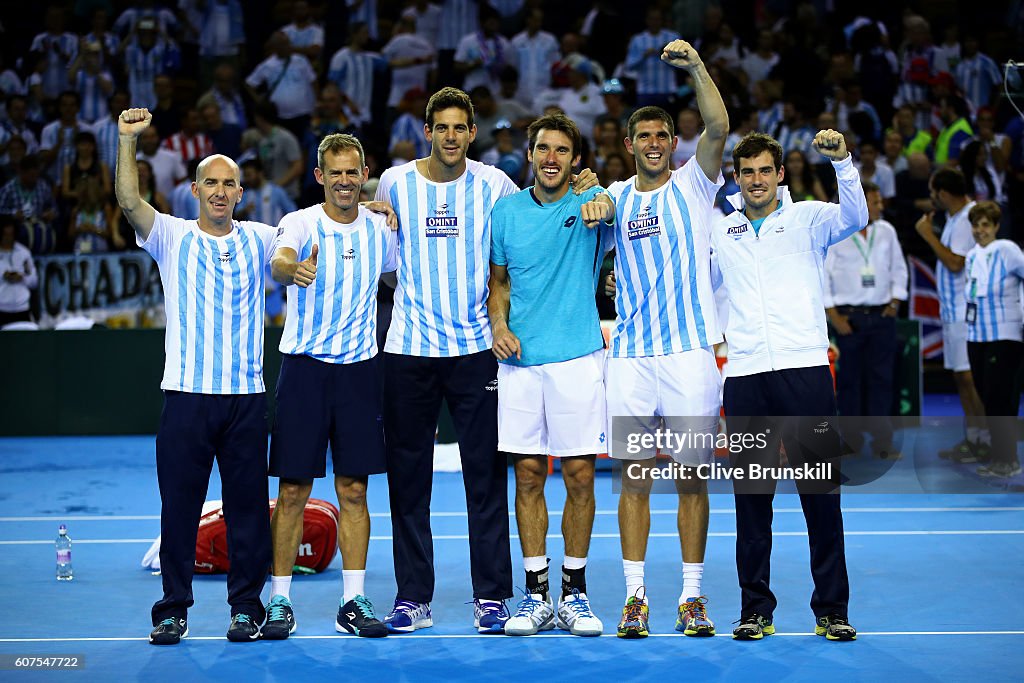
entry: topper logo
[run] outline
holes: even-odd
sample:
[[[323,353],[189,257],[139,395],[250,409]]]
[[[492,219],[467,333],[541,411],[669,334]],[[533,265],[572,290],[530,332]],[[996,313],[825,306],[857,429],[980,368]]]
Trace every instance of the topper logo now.
[[[650,214],[652,210],[652,206],[648,205],[641,210],[637,215],[637,218],[640,219],[647,218]]]
[[[448,216],[448,204],[443,204],[436,207],[435,212],[434,212],[436,216]]]

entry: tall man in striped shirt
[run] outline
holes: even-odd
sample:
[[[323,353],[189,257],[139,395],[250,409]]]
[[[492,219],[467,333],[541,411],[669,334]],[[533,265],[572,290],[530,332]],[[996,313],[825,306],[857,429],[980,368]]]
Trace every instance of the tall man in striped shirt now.
[[[376,336],[376,296],[380,274],[396,269],[398,241],[383,217],[359,206],[360,191],[369,174],[361,142],[349,134],[330,134],[321,141],[317,151],[316,181],[323,186],[325,201],[282,218],[272,263],[273,278],[282,285],[298,287],[288,295],[286,320],[280,348],[283,355],[270,460],[270,474],[281,478],[278,500],[272,520],[274,553],[271,594],[264,638],[285,639],[296,627],[289,592],[293,567],[303,532],[303,512],[315,478],[325,477],[325,456],[329,442],[333,459],[334,482],[341,514],[338,539],[343,561],[343,595],[337,615],[336,630],[366,637],[387,636],[387,628],[377,619],[363,589],[370,527],[365,493],[369,475],[386,471]]]
[[[129,109],[120,114],[118,155],[115,188],[118,202],[137,235],[137,243],[157,260],[164,290],[167,319],[165,342],[166,359],[161,387],[166,395],[155,449],[161,500],[161,562],[164,597],[153,606],[151,643],[171,645],[187,635],[187,609],[194,604],[191,587],[198,524],[214,459],[218,460],[229,542],[228,600],[233,615],[227,638],[241,643],[258,639],[266,613],[259,597],[272,556],[268,513],[266,401],[262,370],[263,356],[264,272],[276,231],[268,225],[234,221],[231,215],[242,194],[238,165],[222,155],[209,156],[199,164],[192,188],[201,208],[198,221],[189,221],[159,213],[139,195],[136,156],[137,138],[153,121],[148,109]]]
[[[721,381],[712,345],[722,341],[711,285],[710,240],[713,201],[723,183],[721,166],[729,119],[721,97],[697,52],[686,41],[674,40],[663,46],[659,57],[665,65],[686,70],[692,78],[704,127],[692,161],[672,172],[669,161],[676,144],[672,117],[659,107],[642,107],[629,118],[626,147],[634,156],[638,175],[608,188],[616,207],[616,228],[612,233],[615,247],[616,305],[617,318],[606,370],[607,404],[613,457],[633,460],[645,472],[656,465],[652,449],[628,449],[625,442],[634,433],[649,433],[662,426],[675,431],[715,435],[717,430]],[[676,480],[679,503],[678,525],[683,561],[683,588],[679,597],[676,630],[691,636],[714,636],[714,625],[707,616],[701,589],[709,510],[706,482],[695,477]],[[651,478],[623,476],[619,508],[619,521],[627,599],[618,628],[619,637],[638,638],[648,636],[644,564],[650,521]],[[671,452],[677,463],[691,469],[712,461],[712,443]],[[623,474],[638,471],[632,465]]]
[[[463,91],[446,87],[429,98],[424,132],[431,145],[431,156],[388,169],[381,177],[375,198],[389,202],[399,217],[399,259],[393,317],[385,347],[384,378],[384,419],[398,593],[393,610],[384,620],[392,632],[408,632],[433,625],[430,604],[434,590],[433,554],[429,515],[434,439],[442,399],[446,399],[458,434],[467,499],[475,626],[482,632],[501,632],[508,614],[502,601],[513,596],[507,508],[507,469],[504,457],[497,452],[497,363],[490,350],[492,337],[486,311],[491,211],[497,200],[518,190],[500,170],[466,158],[466,151],[476,135],[472,102]]]

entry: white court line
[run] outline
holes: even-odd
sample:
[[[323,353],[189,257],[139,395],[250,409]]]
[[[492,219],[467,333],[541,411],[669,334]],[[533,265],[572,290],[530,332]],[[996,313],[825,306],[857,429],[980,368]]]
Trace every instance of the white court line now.
[[[902,513],[945,512],[1024,512],[1024,506],[994,506],[990,507],[976,506],[974,507],[890,507],[843,508],[843,513]],[[0,517],[0,523],[9,522],[93,521],[100,522],[111,521],[160,520],[160,515],[97,516],[69,516],[53,515],[46,516]],[[465,518],[468,513],[459,511],[431,512],[429,516],[440,518]],[[774,514],[798,513],[802,514],[802,508],[779,508],[774,510]],[[711,514],[735,514],[735,508],[717,508],[709,510]],[[675,515],[678,511],[672,510],[651,510],[651,515]],[[619,514],[617,510],[598,510],[594,514],[608,516]],[[369,513],[371,518],[388,518],[392,515],[388,512]],[[548,514],[552,516],[562,516],[563,510],[550,510]],[[509,510],[509,516],[515,517],[514,510]]]
[[[935,536],[1010,535],[1024,535],[1024,530],[868,530],[866,531],[845,531],[844,536]],[[75,539],[74,544],[150,544],[156,539]],[[9,545],[46,545],[53,544],[54,540],[0,540],[0,546]],[[807,537],[807,531],[775,531],[773,537]],[[433,540],[468,540],[468,535],[432,535]],[[618,533],[593,533],[591,539],[616,539],[620,537]],[[649,538],[678,538],[678,532],[649,533]],[[736,532],[709,532],[708,537],[736,538]],[[370,541],[390,541],[394,538],[389,535],[371,535]],[[547,534],[546,538],[555,539],[561,538],[561,534]],[[511,534],[510,539],[519,539],[518,534]]]
[[[906,631],[858,632],[858,637],[889,636],[977,636],[1024,635],[1024,631],[1014,630],[1004,631]],[[107,642],[149,642],[147,637],[84,637],[80,638],[0,638],[0,643]],[[418,634],[389,635],[390,641],[413,641],[423,639],[471,639],[504,640],[500,634]],[[370,642],[371,638],[360,640],[350,635],[291,635],[287,640],[350,640],[356,642]],[[777,632],[770,637],[800,637],[821,638],[812,632]],[[226,641],[225,636],[188,636],[185,641]],[[535,637],[544,640],[554,638],[577,639],[581,637],[567,634],[544,634]],[[687,638],[684,634],[666,633],[664,634],[649,634],[649,638]],[[617,638],[615,633],[606,633],[599,637],[610,638]],[[732,639],[730,634],[721,633],[714,637]]]

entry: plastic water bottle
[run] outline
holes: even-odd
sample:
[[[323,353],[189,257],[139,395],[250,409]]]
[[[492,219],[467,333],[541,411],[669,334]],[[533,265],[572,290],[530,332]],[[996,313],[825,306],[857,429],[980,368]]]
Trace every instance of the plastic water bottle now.
[[[71,553],[72,539],[67,533],[66,525],[61,524],[59,528],[59,532],[56,541],[56,578],[60,581],[69,581],[73,579],[73,571],[71,557]]]

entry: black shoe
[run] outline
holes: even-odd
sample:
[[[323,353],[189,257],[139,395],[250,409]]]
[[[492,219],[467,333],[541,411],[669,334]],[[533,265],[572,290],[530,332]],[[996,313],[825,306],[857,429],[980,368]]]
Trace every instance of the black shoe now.
[[[961,458],[976,457],[972,447],[972,443],[965,438],[961,441],[950,448],[946,450],[941,450],[938,454],[940,458],[953,460],[959,462],[975,462],[978,460],[965,460]]]
[[[739,625],[733,632],[733,638],[740,640],[760,640],[766,635],[772,635],[776,632],[771,617],[764,617],[756,613],[749,616],[741,618]]]
[[[855,628],[851,626],[846,618],[836,615],[829,615],[816,618],[815,634],[820,636],[823,635],[829,640],[836,641],[849,641],[856,640],[857,632]]]
[[[149,638],[150,643],[156,645],[175,645],[179,643],[181,639],[188,636],[187,620],[183,618],[172,618],[163,619],[152,631]]]
[[[336,631],[341,632],[346,632],[363,637],[383,637],[387,635],[388,629],[381,621],[376,618],[372,605],[365,596],[359,595],[340,606],[336,620]]]
[[[267,615],[267,620],[262,629],[262,635],[263,639],[278,640],[287,639],[289,635],[296,631],[297,626],[290,601],[282,595],[276,595],[266,607]]]
[[[234,642],[249,642],[257,640],[261,637],[261,632],[260,627],[249,614],[239,613],[232,617],[232,620],[226,635],[228,640]]]

